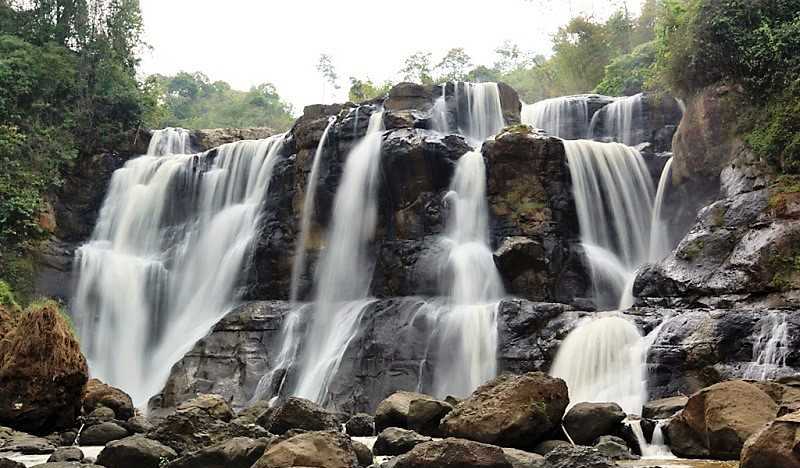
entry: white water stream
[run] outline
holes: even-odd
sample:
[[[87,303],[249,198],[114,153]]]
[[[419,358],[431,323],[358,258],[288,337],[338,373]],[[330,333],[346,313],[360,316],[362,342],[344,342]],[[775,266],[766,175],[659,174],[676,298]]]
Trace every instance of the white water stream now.
[[[523,104],[521,114],[522,123],[541,129],[553,136],[565,139],[574,139],[587,138],[589,134],[589,108],[586,96],[566,96],[543,100],[532,104]]]
[[[79,277],[71,308],[92,375],[129,393],[138,406],[161,389],[174,363],[225,314],[236,301],[236,288],[242,278],[261,217],[261,209],[283,141],[283,135],[257,141],[244,141],[221,146],[214,156],[208,153],[197,155],[160,153],[164,151],[185,151],[188,139],[184,130],[168,129],[154,134],[150,154],[131,160],[114,173],[91,240],[79,248],[76,257],[76,267]]]
[[[643,114],[643,94],[638,94],[633,96],[616,98],[614,101],[595,113],[591,121],[589,132],[592,138],[609,138],[613,141],[629,145],[634,145],[641,143],[641,139],[637,134],[637,126],[641,122]]]

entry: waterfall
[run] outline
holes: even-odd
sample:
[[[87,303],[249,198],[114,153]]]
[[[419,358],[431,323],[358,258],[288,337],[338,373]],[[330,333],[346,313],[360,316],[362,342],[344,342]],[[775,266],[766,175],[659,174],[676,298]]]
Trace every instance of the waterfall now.
[[[651,439],[652,443],[647,443],[641,423],[641,419],[635,419],[633,420],[628,420],[627,423],[635,436],[639,444],[643,460],[646,459],[668,460],[677,458],[672,453],[669,447],[666,445],[663,432],[663,426],[665,422],[661,420],[657,421]]]
[[[635,145],[641,143],[644,139],[636,132],[641,129],[635,128],[635,123],[642,121],[643,99],[643,93],[632,96],[619,98],[596,113],[593,117],[590,126],[589,132],[592,138],[609,138],[614,141],[629,145]]]
[[[156,132],[150,146],[151,154],[131,160],[114,173],[94,231],[90,240],[78,249],[75,268],[79,276],[71,308],[92,375],[129,393],[138,406],[160,390],[173,364],[229,310],[236,298],[235,291],[246,269],[246,261],[259,228],[263,203],[283,141],[283,134],[257,141],[243,141],[222,146],[215,151],[197,155],[170,153],[187,149],[186,131],[174,129]]]
[[[651,222],[650,246],[649,259],[650,262],[656,262],[669,255],[671,248],[671,244],[668,226],[662,221],[662,212],[664,200],[671,176],[671,169],[674,158],[670,158],[665,165],[662,171],[658,185],[656,194]]]
[[[589,128],[589,108],[586,96],[567,96],[542,100],[532,104],[523,104],[521,116],[522,123],[541,129],[553,136],[568,139],[578,139],[587,137]]]
[[[474,146],[480,144],[489,137],[497,134],[504,128],[505,124],[499,90],[497,83],[469,83],[459,82],[455,84],[456,98],[459,106],[458,111],[459,131],[469,139]],[[462,103],[466,106],[465,110],[460,107]]]
[[[441,96],[437,98],[434,104],[433,111],[432,128],[437,131],[443,134],[449,133],[448,114],[446,96],[447,85],[446,83],[442,85],[442,92]]]
[[[481,153],[474,151],[465,154],[459,159],[446,201],[450,209],[450,217],[444,241],[449,249],[447,264],[449,275],[447,309],[441,314],[437,328],[440,334],[435,380],[435,393],[440,396],[452,395],[467,396],[478,386],[496,375],[497,349],[497,306],[504,293],[501,279],[495,265],[492,251],[489,245],[488,208],[486,200],[486,181],[485,164]]]
[[[562,342],[551,370],[549,374],[566,380],[569,391],[571,405],[582,402],[616,402],[629,414],[639,414],[646,398],[645,340],[635,325],[621,316],[605,314],[598,318],[584,319]]]
[[[186,154],[191,153],[190,146],[190,134],[186,129],[169,127],[164,129],[154,131],[150,140],[147,153],[149,155],[160,156],[172,154]]]
[[[652,192],[652,182],[646,166],[638,151],[630,147],[616,143],[602,143],[584,140],[563,141],[569,165],[582,240],[592,272],[597,300],[603,305],[621,308],[629,307],[633,301],[630,291],[636,270],[649,259],[650,245],[650,226],[653,211]],[[609,288],[611,296],[601,294],[603,288]]]
[[[378,174],[383,133],[383,112],[376,112],[371,115],[366,136],[356,145],[347,157],[341,182],[336,193],[333,210],[332,223],[317,271],[315,286],[314,314],[303,352],[303,359],[296,388],[292,394],[325,404],[328,396],[328,385],[334,377],[349,343],[354,337],[364,310],[372,301],[368,299],[373,266],[369,258],[368,245],[372,238],[377,220],[377,196]]]
[[[300,226],[300,235],[297,242],[291,275],[290,298],[291,302],[296,302],[298,297],[300,277],[304,272],[312,217],[314,213],[315,206],[316,192],[318,184],[320,163],[328,134],[337,119],[332,116],[329,119],[315,152],[311,170],[308,177],[302,211]],[[356,115],[356,124],[357,126],[357,113]]]
[[[763,380],[779,377],[779,373],[785,366],[786,359],[790,349],[789,344],[788,324],[785,312],[770,312],[760,319],[760,330],[756,340],[753,345],[753,361],[746,369],[744,373],[744,379]]]

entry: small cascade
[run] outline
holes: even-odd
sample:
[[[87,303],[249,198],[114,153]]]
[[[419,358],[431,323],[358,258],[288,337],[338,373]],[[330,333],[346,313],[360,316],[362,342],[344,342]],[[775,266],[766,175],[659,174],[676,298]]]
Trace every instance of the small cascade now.
[[[603,315],[598,318],[584,319],[565,339],[561,345],[549,374],[566,380],[569,391],[571,404],[582,402],[617,402],[627,414],[638,414],[646,400],[645,342],[637,327],[633,323],[618,315]]]
[[[477,146],[491,136],[495,135],[501,131],[505,125],[499,90],[497,83],[473,83],[459,82],[455,84],[456,98],[458,105],[458,115],[459,131],[471,141],[473,147]]]
[[[641,419],[634,419],[626,421],[636,438],[640,448],[643,459],[660,460],[668,460],[677,458],[672,453],[670,449],[666,444],[664,437],[663,428],[665,421],[660,420],[656,422],[652,437],[650,442],[647,441],[643,431]]]
[[[589,108],[587,96],[566,96],[542,100],[532,104],[523,104],[521,115],[522,123],[541,129],[553,136],[571,140],[576,139],[587,138],[589,134]]]
[[[283,142],[283,134],[264,140],[232,143],[200,155],[170,154],[186,148],[185,130],[168,129],[155,134],[150,154],[131,160],[114,173],[92,237],[77,250],[75,268],[79,277],[71,306],[84,352],[89,362],[92,375],[129,393],[138,406],[160,390],[174,363],[226,313],[236,300],[236,289],[243,276],[253,241],[259,229],[262,207]]]
[[[320,163],[329,132],[336,121],[336,117],[331,116],[315,151],[311,170],[308,177],[300,225],[300,234],[295,251],[292,270],[290,293],[290,300],[295,303],[298,298],[300,278],[305,271],[307,251],[309,240],[311,221],[315,208],[316,193],[318,185]],[[357,113],[356,115],[356,124],[357,126]]]
[[[377,196],[378,174],[383,133],[383,112],[376,112],[371,115],[366,136],[356,145],[347,157],[341,182],[335,196],[332,221],[315,279],[314,313],[304,346],[297,384],[292,394],[325,404],[328,397],[328,385],[335,376],[348,345],[357,331],[360,320],[365,308],[373,302],[368,299],[373,266],[368,255],[368,244],[372,238],[377,220]]]
[[[276,401],[285,385],[287,376],[287,370],[293,366],[297,358],[302,334],[302,324],[311,306],[305,305],[293,309],[284,319],[281,340],[281,349],[271,370],[262,376],[250,401],[251,404],[269,397],[270,406]]]
[[[770,312],[760,320],[760,331],[756,341],[753,345],[753,361],[744,372],[744,379],[765,380],[781,376],[780,371],[785,369],[787,356],[789,352],[789,339],[787,318],[785,312]]]
[[[192,152],[190,148],[190,136],[189,131],[181,128],[175,128],[170,127],[163,129],[154,131],[150,140],[147,153],[149,155],[158,156],[178,154],[188,154]]]
[[[447,84],[442,84],[442,95],[436,99],[432,112],[433,118],[432,128],[437,131],[443,134],[449,133],[448,113],[446,97]]]
[[[441,314],[437,328],[440,333],[434,391],[439,396],[453,395],[466,396],[478,386],[496,375],[497,349],[497,306],[504,293],[502,281],[494,263],[492,251],[489,245],[488,208],[486,200],[486,183],[485,164],[481,152],[473,151],[465,154],[460,158],[446,199],[451,211],[445,241],[449,251],[447,265],[449,275],[447,289],[449,299],[446,311]]]
[[[594,115],[590,124],[589,133],[593,139],[608,139],[631,146],[641,143],[644,139],[635,125],[642,121],[643,109],[643,97],[641,93],[633,96],[619,98],[599,111]]]
[[[658,185],[655,199],[651,223],[649,262],[657,262],[669,255],[672,246],[670,241],[669,230],[666,224],[662,218],[662,212],[665,195],[671,179],[673,158],[669,158],[662,171]]]
[[[564,141],[572,182],[582,240],[592,272],[596,301],[602,306],[617,308],[627,308],[633,303],[632,284],[637,269],[648,260],[650,252],[651,223],[653,210],[652,194],[653,190],[648,170],[638,150],[618,143],[602,143],[585,140]]]

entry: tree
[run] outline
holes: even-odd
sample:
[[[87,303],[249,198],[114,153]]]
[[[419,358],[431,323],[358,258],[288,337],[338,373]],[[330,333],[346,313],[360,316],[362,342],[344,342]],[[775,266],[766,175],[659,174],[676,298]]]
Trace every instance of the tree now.
[[[392,86],[392,82],[384,82],[384,84],[379,86],[374,84],[368,77],[366,80],[361,80],[355,77],[350,77],[351,85],[348,94],[348,99],[353,102],[362,102],[380,97],[386,95]]]
[[[518,45],[507,40],[495,49],[495,53],[498,57],[493,67],[503,73],[508,73],[514,70],[528,67],[534,64],[535,58],[533,55],[520,49]]]
[[[331,56],[326,54],[321,54],[318,62],[316,68],[323,78],[323,102],[325,99],[325,83],[329,84],[336,90],[340,89],[338,82],[338,75],[336,72]]]
[[[470,57],[463,48],[454,48],[449,50],[436,67],[439,72],[438,82],[450,82],[463,81],[472,65]]]
[[[402,78],[407,81],[424,84],[433,84],[431,61],[432,53],[428,52],[419,51],[407,57],[404,61],[403,67],[400,71]]]

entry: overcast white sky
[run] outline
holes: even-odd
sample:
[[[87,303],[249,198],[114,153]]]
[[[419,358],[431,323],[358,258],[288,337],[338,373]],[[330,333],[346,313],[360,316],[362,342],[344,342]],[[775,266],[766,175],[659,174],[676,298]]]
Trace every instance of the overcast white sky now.
[[[250,86],[265,82],[274,83],[283,98],[292,103],[297,114],[306,105],[323,101],[323,82],[315,67],[321,53],[331,54],[340,78],[341,90],[334,95],[329,88],[323,102],[345,101],[349,76],[368,77],[377,82],[396,78],[404,57],[421,50],[433,52],[435,64],[449,48],[463,47],[476,63],[490,65],[495,61],[493,50],[505,40],[514,42],[524,49],[547,55],[550,51],[550,35],[573,15],[583,12],[604,19],[623,0],[313,0],[141,0],[147,39],[153,49],[144,53],[142,68],[143,73],[173,74],[179,71],[202,71],[212,79],[228,81],[234,88],[247,90]],[[630,11],[638,14],[638,0],[627,0]]]

